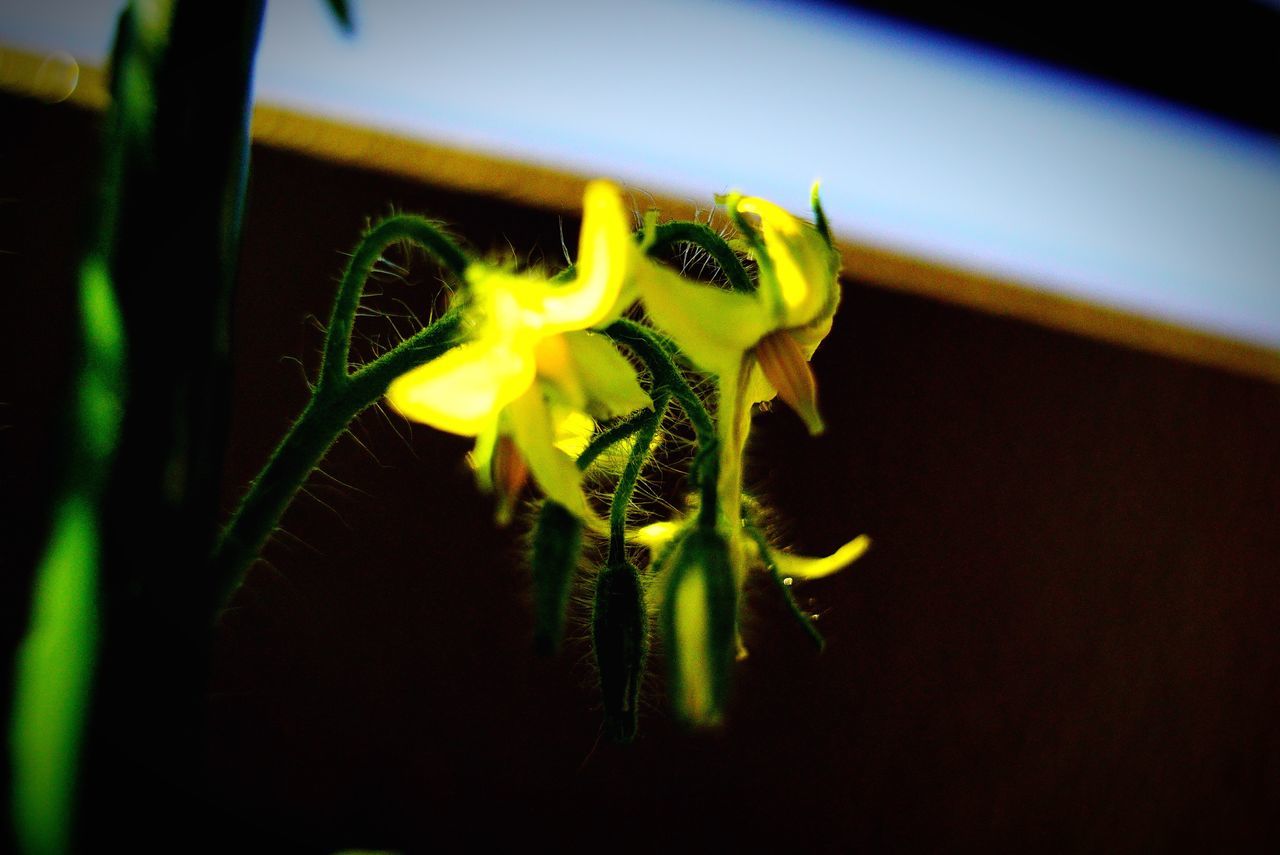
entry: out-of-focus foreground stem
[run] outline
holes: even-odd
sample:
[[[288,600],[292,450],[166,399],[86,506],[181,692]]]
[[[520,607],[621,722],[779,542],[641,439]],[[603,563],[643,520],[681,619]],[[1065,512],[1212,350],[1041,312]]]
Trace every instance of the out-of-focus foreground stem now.
[[[111,105],[105,117],[101,181],[80,269],[81,347],[71,390],[61,488],[51,516],[50,539],[35,578],[30,628],[18,659],[11,737],[15,830],[20,846],[31,853],[120,844],[149,851],[174,828],[199,833],[189,824],[201,807],[199,776],[203,711],[211,628],[219,594],[203,564],[215,534],[228,409],[229,310],[239,248],[246,172],[252,71],[264,0],[174,1],[133,3],[121,15],[112,60]]]

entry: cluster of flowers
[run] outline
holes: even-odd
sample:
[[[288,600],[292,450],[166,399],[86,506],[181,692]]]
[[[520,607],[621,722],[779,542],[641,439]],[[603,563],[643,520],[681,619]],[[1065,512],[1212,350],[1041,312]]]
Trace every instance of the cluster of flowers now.
[[[869,542],[861,536],[824,559],[801,558],[772,547],[742,486],[743,453],[755,404],[778,397],[798,413],[813,434],[823,430],[809,359],[829,331],[839,302],[838,261],[814,187],[814,223],[803,222],[767,200],[731,194],[720,200],[740,235],[733,245],[695,223],[660,224],[652,213],[637,236],[617,187],[599,180],[587,185],[577,264],[553,278],[470,260],[454,308],[459,313],[464,342],[392,382],[386,398],[405,417],[477,440],[471,458],[480,486],[496,494],[499,522],[506,522],[530,479],[545,496],[535,528],[532,553],[537,639],[547,650],[557,647],[584,537],[608,537],[608,558],[594,575],[592,634],[601,681],[607,734],[629,740],[636,729],[636,700],[654,618],[662,634],[668,666],[668,692],[678,717],[692,725],[716,724],[722,717],[732,661],[743,650],[738,630],[740,595],[749,570],[772,573],[785,593],[792,580],[829,575],[859,557]],[[690,464],[691,510],[684,516],[629,528],[631,495],[671,405],[679,407],[692,423],[699,447]],[[726,270],[729,286],[692,281],[653,257],[661,245],[679,241],[703,244]],[[620,457],[626,464],[610,473],[615,489],[607,522],[584,490],[584,476]],[[684,365],[710,379],[708,403],[686,381]],[[734,250],[743,250],[754,262],[754,280]],[[652,327],[630,320],[638,302]],[[620,346],[647,369],[642,375]],[[648,559],[637,569],[637,551]]]

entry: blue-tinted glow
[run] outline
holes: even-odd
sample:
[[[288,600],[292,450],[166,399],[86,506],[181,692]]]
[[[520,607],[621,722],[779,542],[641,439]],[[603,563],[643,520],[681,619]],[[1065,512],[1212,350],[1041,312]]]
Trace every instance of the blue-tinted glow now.
[[[1280,349],[1280,143],[1158,102],[914,30],[828,6],[797,10],[783,3],[718,0],[555,0],[534,4],[479,0],[447,5],[377,1],[357,7],[358,39],[344,40],[316,0],[278,0],[269,4],[257,83],[259,99],[451,144],[624,180],[640,188],[701,200],[734,186],[803,212],[811,179],[821,176],[828,213],[842,235]],[[102,2],[95,45],[86,43],[88,4],[57,0],[17,15],[13,39],[8,21],[0,39],[66,49],[91,61],[104,55],[115,4]],[[57,15],[58,7],[75,3],[76,15]]]

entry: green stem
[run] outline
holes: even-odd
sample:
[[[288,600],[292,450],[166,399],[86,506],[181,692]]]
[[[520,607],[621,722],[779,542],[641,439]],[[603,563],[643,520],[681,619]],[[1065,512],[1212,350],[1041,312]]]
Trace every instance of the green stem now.
[[[330,316],[319,380],[303,412],[278,445],[223,530],[210,559],[212,580],[224,601],[239,584],[303,484],[337,438],[357,415],[380,399],[395,378],[443,354],[458,342],[461,334],[461,315],[454,310],[370,363],[348,374],[349,352],[352,330],[365,282],[386,248],[402,240],[423,247],[453,274],[463,278],[470,263],[466,255],[432,222],[414,215],[397,215],[382,221],[366,233],[347,266]]]
[[[714,441],[715,429],[713,421],[705,408],[667,352],[661,341],[653,331],[635,322],[625,319],[618,319],[603,330],[611,339],[629,348],[642,360],[652,376],[654,390],[664,390],[670,393],[681,406],[692,423],[699,443]]]
[[[775,587],[798,625],[814,644],[820,653],[825,649],[825,639],[814,624],[810,616],[800,606],[776,565],[770,544],[762,531],[755,525],[748,523],[744,528],[746,533],[751,537],[758,547],[761,559],[770,575]]]
[[[672,221],[657,226],[647,252],[651,256],[665,251],[673,245],[679,243],[693,244],[707,252],[717,263],[727,278],[732,290],[747,293],[753,292],[755,287],[740,259],[725,239],[707,225],[690,221]]]
[[[715,424],[700,400],[671,358],[661,340],[649,329],[626,319],[619,319],[608,326],[604,331],[610,338],[632,350],[645,364],[653,379],[653,389],[666,391],[678,402],[693,425],[699,448],[691,470],[691,481],[699,488],[701,497],[699,521],[702,526],[714,527],[718,512],[717,483],[719,479],[718,439]]]
[[[657,394],[651,411],[645,413],[645,418],[636,432],[635,442],[612,499],[610,515],[610,537],[608,562],[610,566],[617,566],[625,561],[625,532],[626,514],[638,479],[649,456],[655,434],[666,413],[670,397],[669,392],[663,391]]]
[[[579,470],[584,472],[611,446],[628,438],[642,428],[651,415],[649,410],[640,410],[594,437],[576,460],[576,465]]]
[[[352,420],[384,395],[392,380],[411,369],[443,354],[457,343],[461,317],[453,311],[353,375],[317,389],[307,406],[276,448],[225,527],[211,559],[213,577],[225,600],[238,585],[293,499],[335,440],[345,431]]]
[[[460,279],[464,279],[469,259],[443,232],[437,225],[416,215],[396,215],[380,222],[366,233],[347,266],[330,316],[320,373],[320,387],[340,383],[347,378],[350,345],[355,316],[365,284],[375,265],[389,246],[402,241],[412,242],[426,249],[443,266]]]

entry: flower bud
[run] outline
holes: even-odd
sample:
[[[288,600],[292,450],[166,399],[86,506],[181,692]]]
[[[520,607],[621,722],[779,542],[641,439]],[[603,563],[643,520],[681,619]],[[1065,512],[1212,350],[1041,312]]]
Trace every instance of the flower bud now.
[[[697,528],[684,539],[674,560],[663,604],[662,618],[669,676],[669,691],[676,714],[687,724],[698,726],[715,725],[721,720],[728,692],[730,669],[734,660],[736,644],[737,599],[728,547],[723,537],[713,530]]]
[[[597,578],[592,625],[595,656],[599,672],[604,710],[604,733],[613,742],[630,742],[635,735],[637,722],[637,700],[648,652],[648,623],[643,594],[636,568],[628,562],[624,561],[604,567]]]
[[[554,654],[560,647],[569,595],[581,549],[583,524],[581,519],[555,501],[548,499],[543,504],[534,530],[532,548],[532,570],[534,613],[534,644],[536,652],[542,655]]]

